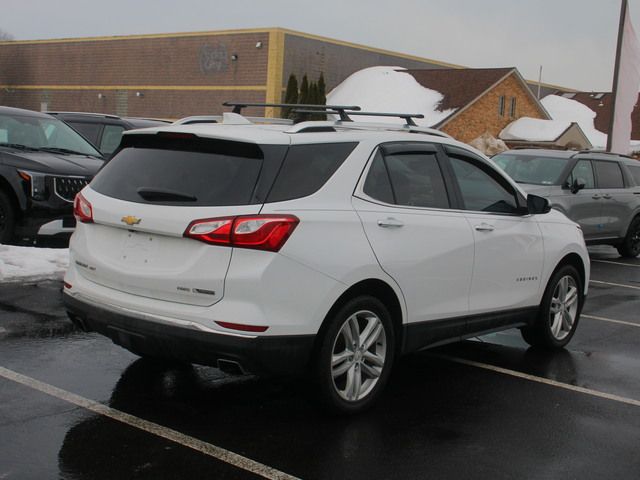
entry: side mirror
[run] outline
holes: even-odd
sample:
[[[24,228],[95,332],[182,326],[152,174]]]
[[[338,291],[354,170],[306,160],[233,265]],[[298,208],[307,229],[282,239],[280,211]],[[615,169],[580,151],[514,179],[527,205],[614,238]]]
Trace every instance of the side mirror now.
[[[547,198],[542,197],[535,195],[529,194],[527,197],[527,208],[529,214],[544,214],[548,213],[551,209],[550,204]]]
[[[580,178],[576,178],[573,183],[570,187],[570,191],[574,194],[575,194],[582,189],[584,189],[586,184],[584,179]]]

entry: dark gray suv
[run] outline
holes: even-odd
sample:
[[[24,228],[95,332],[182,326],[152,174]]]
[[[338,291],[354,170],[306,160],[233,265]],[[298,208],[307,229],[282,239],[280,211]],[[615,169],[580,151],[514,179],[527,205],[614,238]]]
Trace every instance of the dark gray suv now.
[[[508,151],[493,157],[493,161],[523,187],[527,192],[548,198],[553,208],[562,212],[581,226],[587,244],[608,244],[614,246],[623,257],[636,257],[640,252],[640,161],[628,157],[599,152],[583,152],[533,149]]]

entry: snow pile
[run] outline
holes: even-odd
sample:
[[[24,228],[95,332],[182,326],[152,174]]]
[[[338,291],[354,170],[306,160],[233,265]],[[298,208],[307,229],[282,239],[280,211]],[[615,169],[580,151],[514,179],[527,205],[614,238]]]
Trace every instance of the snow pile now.
[[[484,134],[470,142],[469,144],[486,155],[491,156],[501,153],[508,150],[508,148],[504,141],[497,139],[487,132],[484,133]]]
[[[333,89],[327,96],[327,105],[359,105],[363,111],[424,114],[425,119],[414,119],[417,124],[423,126],[433,126],[454,113],[456,109],[450,109],[443,111],[438,110],[444,97],[441,93],[424,87],[417,82],[413,76],[402,71],[407,69],[399,67],[379,66],[364,69],[354,73]],[[362,116],[358,116],[353,120],[362,121],[405,124],[405,120],[390,117],[386,118]]]
[[[555,95],[548,95],[541,100],[542,104],[549,113],[554,121],[577,122],[595,149],[605,149],[607,142],[607,135],[597,130],[594,125],[594,120],[596,116],[595,112],[585,105],[577,101]]]
[[[52,279],[61,279],[68,266],[69,260],[69,256],[68,249],[55,249],[28,247],[23,247],[4,245],[0,244],[0,282],[28,281]]]
[[[546,141],[554,141],[566,131],[571,125],[572,121],[562,120],[552,120],[536,119],[528,117],[521,117],[504,128],[500,134],[500,138],[504,140]]]

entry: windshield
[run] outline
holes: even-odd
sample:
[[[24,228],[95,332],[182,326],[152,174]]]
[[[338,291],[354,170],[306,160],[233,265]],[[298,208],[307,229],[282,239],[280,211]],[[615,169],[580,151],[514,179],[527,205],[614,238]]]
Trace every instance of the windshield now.
[[[492,158],[496,165],[499,167],[513,179],[519,183],[539,185],[559,185],[561,180],[560,176],[567,164],[568,158],[561,158],[541,156],[505,154],[499,154]]]
[[[52,118],[29,116],[0,114],[0,146],[10,146],[16,148],[23,148],[39,150],[57,150],[61,153],[75,153],[100,157],[100,153],[85,139],[62,121]]]

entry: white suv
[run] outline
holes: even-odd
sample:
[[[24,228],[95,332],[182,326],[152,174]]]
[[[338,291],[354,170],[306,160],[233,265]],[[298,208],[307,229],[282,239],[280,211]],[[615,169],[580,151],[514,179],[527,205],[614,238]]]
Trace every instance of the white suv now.
[[[261,374],[312,374],[322,399],[337,411],[356,412],[372,404],[386,385],[394,360],[400,354],[518,326],[529,344],[555,348],[564,347],[574,334],[587,291],[590,263],[579,226],[548,206],[547,200],[526,194],[486,157],[439,132],[412,126],[376,125],[345,121],[300,123],[296,125],[249,125],[230,114],[223,123],[163,127],[125,133],[120,150],[76,198],[75,214],[79,223],[70,243],[70,267],[66,275],[64,299],[70,318],[84,329],[99,332],[136,354],[217,366]]]

